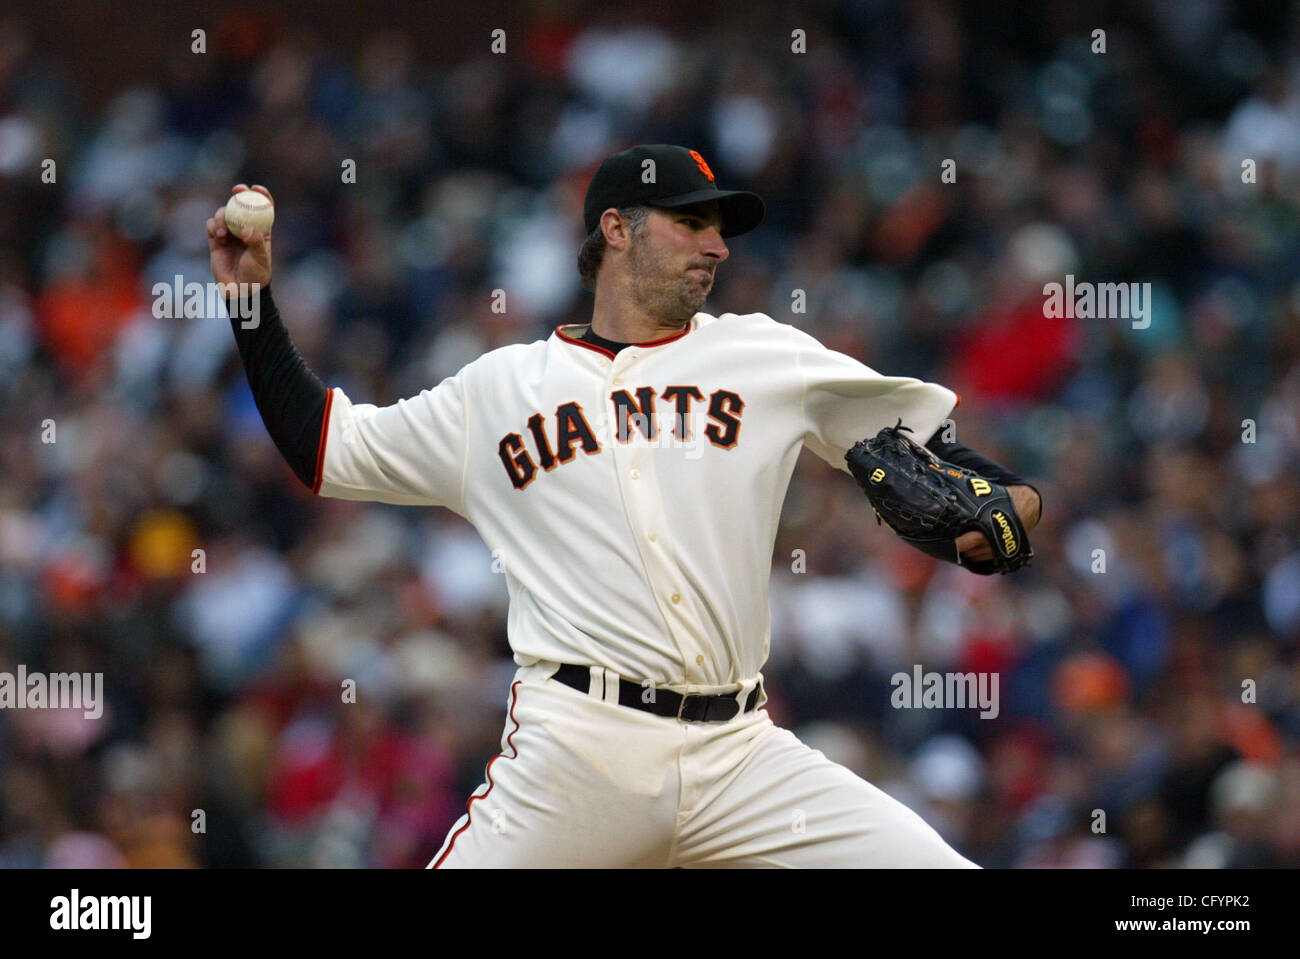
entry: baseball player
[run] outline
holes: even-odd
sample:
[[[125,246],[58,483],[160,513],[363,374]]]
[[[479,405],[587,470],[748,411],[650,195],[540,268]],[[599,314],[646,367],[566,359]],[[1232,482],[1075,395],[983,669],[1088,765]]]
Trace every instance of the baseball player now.
[[[901,422],[920,443],[931,437],[960,399],[943,385],[884,375],[765,314],[701,313],[731,238],[759,226],[765,207],[754,193],[719,189],[702,155],[675,145],[640,145],[605,159],[588,186],[579,270],[595,296],[591,323],[558,327],[547,339],[493,349],[432,388],[383,408],[361,402],[318,381],[292,346],[271,297],[271,236],[230,236],[220,210],[206,223],[216,281],[260,284],[260,323],[252,330],[231,319],[239,352],[267,430],[301,481],[321,496],[448,508],[472,523],[504,567],[509,594],[508,635],[518,669],[510,688],[500,751],[429,867],[973,867],[914,812],[770,721],[761,671],[770,649],[769,576],[781,505],[802,446],[847,473],[846,453],[864,437]],[[1037,519],[1037,493],[1020,479],[963,447],[931,446],[1006,485],[1027,528]],[[994,554],[984,533],[970,532],[955,541],[963,559],[988,561]]]

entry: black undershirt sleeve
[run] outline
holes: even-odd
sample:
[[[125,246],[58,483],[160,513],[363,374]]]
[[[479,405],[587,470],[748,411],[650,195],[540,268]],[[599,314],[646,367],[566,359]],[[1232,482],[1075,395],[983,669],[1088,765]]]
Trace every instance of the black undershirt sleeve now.
[[[328,392],[321,380],[311,371],[292,343],[267,286],[259,291],[259,323],[255,329],[242,329],[243,319],[231,316],[231,325],[253,397],[268,433],[295,474],[309,489],[316,490],[318,456]]]
[[[925,446],[942,460],[973,471],[1004,486],[1023,485],[1028,486],[1038,492],[1037,488],[1015,473],[981,455],[977,452],[961,444],[944,442],[941,438],[941,431],[937,431]],[[1041,493],[1039,494],[1041,516]]]

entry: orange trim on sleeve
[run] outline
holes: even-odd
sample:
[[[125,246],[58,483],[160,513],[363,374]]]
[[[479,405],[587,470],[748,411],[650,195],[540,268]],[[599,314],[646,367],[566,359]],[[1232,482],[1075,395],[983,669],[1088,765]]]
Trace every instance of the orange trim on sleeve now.
[[[956,403],[953,409],[960,407],[962,400],[961,394],[956,394],[957,398]]]
[[[318,494],[323,480],[323,466],[328,436],[328,428],[332,406],[333,390],[329,389],[327,393],[327,400],[322,419],[321,433],[318,445],[318,455],[312,489],[312,494]]]

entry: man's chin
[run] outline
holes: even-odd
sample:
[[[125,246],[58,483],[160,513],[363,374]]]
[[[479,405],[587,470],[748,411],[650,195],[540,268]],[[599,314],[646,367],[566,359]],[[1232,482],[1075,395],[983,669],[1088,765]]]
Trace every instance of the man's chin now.
[[[689,295],[682,297],[682,306],[689,311],[687,316],[692,316],[702,309],[707,299],[707,292],[702,294],[697,291],[692,291]]]

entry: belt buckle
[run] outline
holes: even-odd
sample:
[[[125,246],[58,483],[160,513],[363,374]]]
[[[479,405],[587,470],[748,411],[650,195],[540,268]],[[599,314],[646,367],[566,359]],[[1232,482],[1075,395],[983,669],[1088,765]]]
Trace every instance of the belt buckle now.
[[[687,693],[681,695],[676,714],[676,720],[686,722],[698,722],[703,720],[687,719],[683,719],[682,714],[688,699],[692,697],[699,698],[703,698],[703,694],[697,693]]]

